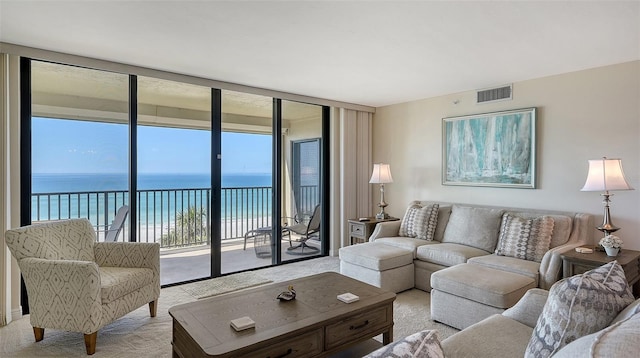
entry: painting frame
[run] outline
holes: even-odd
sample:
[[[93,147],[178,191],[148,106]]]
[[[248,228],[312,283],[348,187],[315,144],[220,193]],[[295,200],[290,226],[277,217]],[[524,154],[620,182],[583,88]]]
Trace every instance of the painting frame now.
[[[536,107],[527,108],[479,114],[443,118],[442,125],[443,140],[442,159],[442,185],[473,186],[536,189]]]

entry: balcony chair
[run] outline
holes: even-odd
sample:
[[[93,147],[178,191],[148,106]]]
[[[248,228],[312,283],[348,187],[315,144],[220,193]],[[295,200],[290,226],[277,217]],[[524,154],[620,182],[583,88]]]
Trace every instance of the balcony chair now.
[[[5,236],[7,245],[18,262],[27,289],[30,314],[30,322],[33,327],[36,342],[43,340],[45,328],[83,332],[87,355],[95,354],[97,333],[103,326],[148,303],[151,317],[156,317],[157,302],[160,292],[159,265],[159,243],[96,242],[96,234],[88,219],[71,219],[60,221],[31,225],[6,231]]]
[[[293,233],[300,235],[299,244],[295,246],[287,248],[287,253],[294,255],[305,255],[319,253],[319,248],[311,246],[306,243],[311,237],[313,235],[319,232],[321,220],[320,205],[317,205],[314,209],[313,213],[307,223],[299,223],[286,227]],[[299,252],[294,250],[301,248]],[[306,248],[308,252],[304,252]]]
[[[248,239],[254,239],[254,247],[256,254],[257,258],[267,258],[271,257],[271,251],[270,247],[268,250],[264,247],[266,242],[267,241],[271,241],[272,227],[268,226],[247,231],[244,235],[244,241],[243,250],[246,250],[247,243]],[[292,245],[291,236],[291,232],[288,227],[284,226],[282,227],[281,236],[283,239],[287,236],[291,248]],[[263,246],[259,248],[258,246]]]
[[[123,206],[119,208],[114,219],[112,223],[106,231],[105,236],[105,242],[116,242],[119,235],[123,228],[127,217],[129,212],[129,208],[127,205],[123,205]]]

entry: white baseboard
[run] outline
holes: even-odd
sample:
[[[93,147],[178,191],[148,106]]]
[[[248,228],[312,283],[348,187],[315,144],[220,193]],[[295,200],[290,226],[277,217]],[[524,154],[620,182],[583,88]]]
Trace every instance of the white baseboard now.
[[[22,318],[22,311],[21,307],[11,311],[8,315],[0,317],[0,327],[8,325],[11,322],[15,320]]]
[[[20,305],[18,308],[11,311],[12,320],[17,320],[21,318],[22,318],[22,308]]]

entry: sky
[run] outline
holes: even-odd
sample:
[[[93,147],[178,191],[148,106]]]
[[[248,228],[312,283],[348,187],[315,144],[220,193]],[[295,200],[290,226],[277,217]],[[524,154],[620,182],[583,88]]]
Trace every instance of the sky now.
[[[50,119],[34,117],[32,123],[32,173],[126,173],[128,166],[128,126],[123,124],[69,120]],[[138,126],[138,174],[159,173],[210,173],[210,139],[211,135],[210,131],[143,126]],[[226,174],[251,173],[271,173],[272,137],[267,135],[222,132],[222,171]]]

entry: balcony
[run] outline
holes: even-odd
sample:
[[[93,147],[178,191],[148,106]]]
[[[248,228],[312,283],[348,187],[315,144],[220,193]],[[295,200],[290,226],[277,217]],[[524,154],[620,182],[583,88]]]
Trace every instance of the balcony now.
[[[138,242],[159,242],[161,247],[161,272],[162,284],[166,284],[210,276],[212,230],[211,219],[211,191],[208,187],[179,189],[140,190],[136,192],[138,205],[136,211],[137,223],[135,230]],[[245,246],[245,233],[261,228],[271,226],[271,187],[234,187],[221,189],[221,216],[220,229],[222,260],[222,274],[271,265],[270,255],[257,256],[253,238],[248,239]],[[84,217],[89,219],[96,230],[98,241],[103,241],[106,230],[115,217],[118,208],[129,203],[129,191],[88,191],[84,192],[45,193],[32,194],[32,222],[36,222]],[[318,186],[300,187],[300,208],[314,208],[318,196]],[[283,260],[288,259],[286,249],[289,245],[288,238],[283,238],[281,247]],[[123,232],[128,234],[130,221],[126,223]],[[124,240],[122,232],[118,240]],[[293,233],[292,240],[297,239]]]

